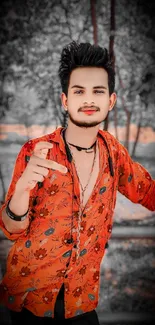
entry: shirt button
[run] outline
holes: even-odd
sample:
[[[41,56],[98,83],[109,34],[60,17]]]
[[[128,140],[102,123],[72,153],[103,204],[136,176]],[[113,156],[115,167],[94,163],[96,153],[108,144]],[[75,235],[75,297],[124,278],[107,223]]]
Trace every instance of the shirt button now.
[[[73,247],[76,248],[77,248],[77,247],[76,243]]]
[[[84,219],[86,216],[86,214],[83,214]]]
[[[78,196],[74,195],[74,199],[77,199],[77,197]]]

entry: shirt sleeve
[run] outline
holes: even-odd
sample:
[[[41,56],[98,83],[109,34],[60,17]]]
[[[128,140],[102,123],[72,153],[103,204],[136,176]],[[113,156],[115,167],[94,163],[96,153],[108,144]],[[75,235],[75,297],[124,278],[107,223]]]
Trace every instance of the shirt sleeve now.
[[[149,210],[154,211],[155,211],[155,181],[151,176],[147,170],[140,164],[137,162],[132,160],[127,150],[121,143],[118,144],[119,162],[118,172],[119,174],[118,191],[132,201],[132,202],[140,204]]]
[[[18,233],[9,233],[5,227],[5,226],[2,220],[2,212],[6,207],[7,204],[9,200],[13,195],[15,190],[15,186],[18,180],[21,176],[26,166],[26,148],[25,150],[26,145],[27,144],[23,145],[18,155],[17,156],[14,167],[12,175],[12,178],[7,192],[5,196],[5,200],[1,207],[0,208],[0,228],[6,237],[11,240],[15,240],[23,234],[27,230],[22,230],[24,231],[17,234]],[[31,190],[30,195],[30,199],[32,196],[33,190]],[[28,212],[28,216],[29,218],[29,214]],[[31,200],[30,201],[31,203]]]

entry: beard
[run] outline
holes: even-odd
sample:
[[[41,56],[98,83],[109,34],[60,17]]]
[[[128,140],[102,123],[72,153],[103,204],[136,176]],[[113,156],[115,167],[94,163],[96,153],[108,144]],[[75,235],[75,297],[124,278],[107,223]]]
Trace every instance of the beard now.
[[[68,116],[72,123],[77,126],[79,127],[86,128],[91,128],[99,125],[105,120],[107,116],[105,117],[104,118],[104,119],[93,121],[88,121],[90,122],[86,121],[79,121],[73,118],[73,117],[68,111]],[[108,113],[107,114],[108,116]]]

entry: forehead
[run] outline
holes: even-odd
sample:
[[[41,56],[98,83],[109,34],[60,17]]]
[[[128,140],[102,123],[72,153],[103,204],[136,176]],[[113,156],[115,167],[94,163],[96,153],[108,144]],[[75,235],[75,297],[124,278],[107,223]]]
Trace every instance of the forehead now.
[[[77,84],[83,86],[83,87],[90,86],[95,87],[93,86],[101,85],[106,86],[108,83],[108,76],[107,72],[103,68],[91,67],[79,67],[72,71],[70,78],[69,87],[71,87]]]

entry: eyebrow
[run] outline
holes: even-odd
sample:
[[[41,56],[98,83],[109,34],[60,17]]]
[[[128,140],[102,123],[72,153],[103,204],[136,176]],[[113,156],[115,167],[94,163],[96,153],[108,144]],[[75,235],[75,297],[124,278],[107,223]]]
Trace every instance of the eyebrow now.
[[[100,85],[98,86],[94,86],[93,89],[108,89],[104,86]],[[74,88],[85,89],[85,87],[79,85],[75,85],[70,88]]]

